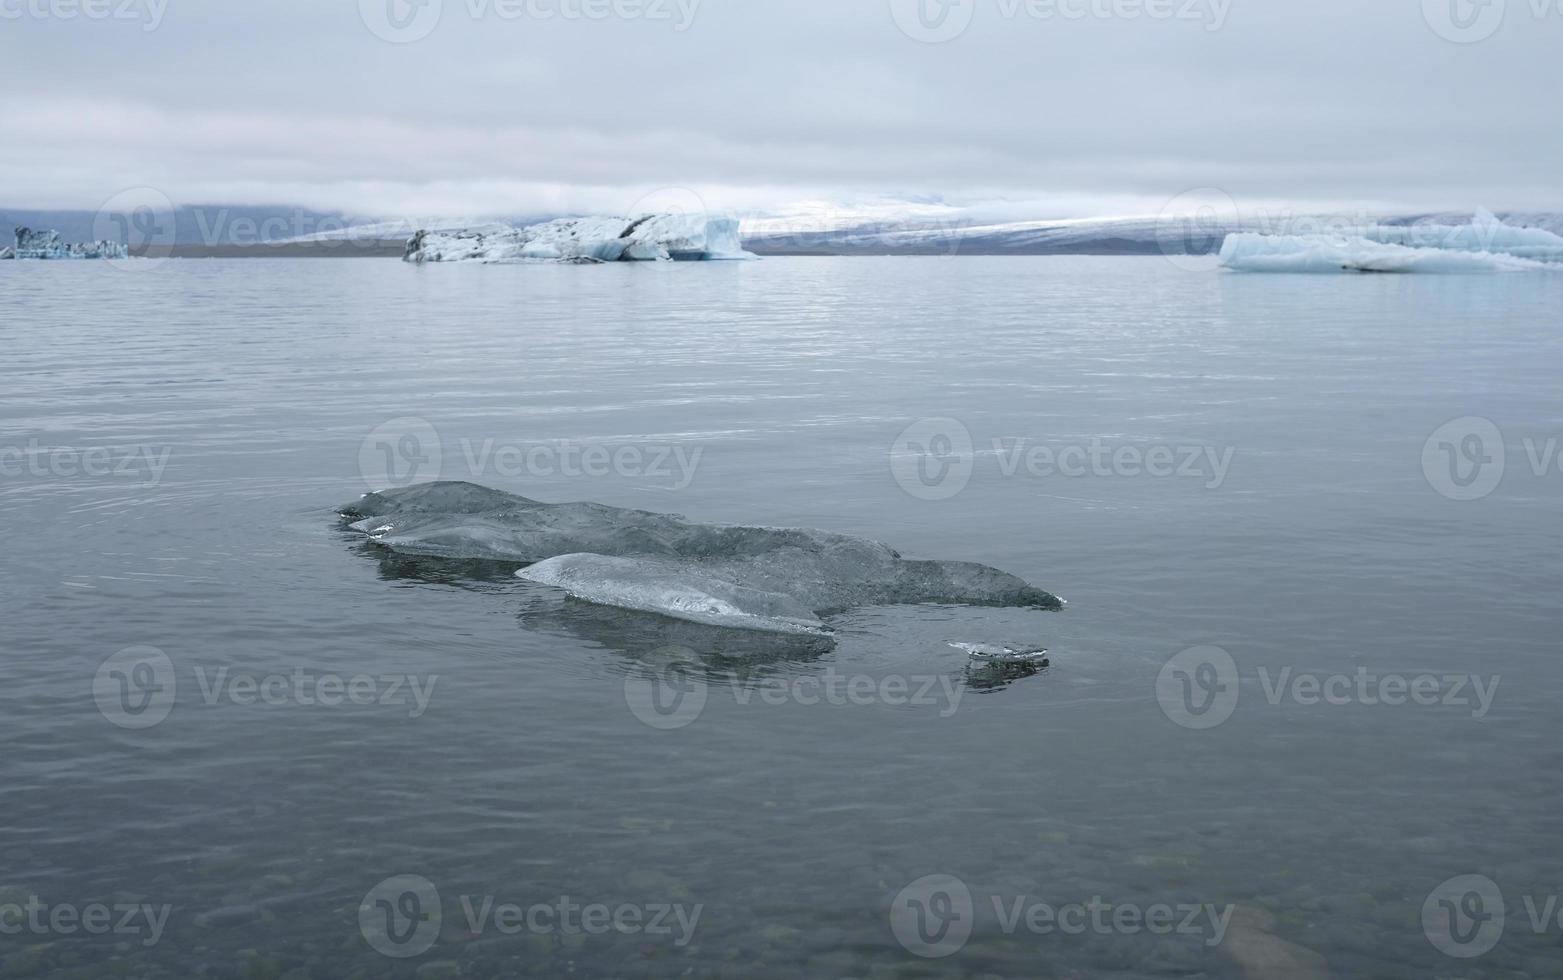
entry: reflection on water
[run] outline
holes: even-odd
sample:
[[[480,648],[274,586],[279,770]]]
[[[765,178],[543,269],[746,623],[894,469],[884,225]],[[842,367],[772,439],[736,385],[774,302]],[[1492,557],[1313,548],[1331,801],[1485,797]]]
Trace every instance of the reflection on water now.
[[[986,661],[974,660],[968,663],[964,671],[964,682],[975,691],[986,693],[1004,690],[1016,682],[1037,676],[1045,672],[1052,665],[1048,659],[1036,659],[1017,661]]]
[[[727,629],[586,602],[548,587],[517,583],[526,593],[519,619],[523,628],[542,633],[566,634],[595,647],[610,650],[651,666],[667,666],[666,651],[677,651],[679,661],[689,661],[716,674],[777,664],[809,664],[829,653],[836,645],[833,637]]]
[[[378,563],[380,576],[386,580],[461,587],[489,592],[514,585],[516,571],[523,566],[516,563],[476,559],[450,559],[402,554],[369,542],[355,532],[352,537],[352,551]]]

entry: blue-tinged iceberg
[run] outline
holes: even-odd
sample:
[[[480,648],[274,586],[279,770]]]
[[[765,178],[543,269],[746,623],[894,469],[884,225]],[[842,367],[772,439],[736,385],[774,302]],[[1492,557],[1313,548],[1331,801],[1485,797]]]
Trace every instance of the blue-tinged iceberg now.
[[[106,240],[86,243],[65,243],[57,231],[32,229],[18,226],[15,230],[15,247],[0,250],[0,259],[66,260],[73,259],[122,259],[128,256],[128,246]]]
[[[1525,271],[1563,271],[1563,236],[1538,228],[1508,226],[1489,211],[1479,210],[1469,225],[1418,224],[1402,225],[1375,225],[1321,234],[1284,236],[1243,232],[1227,235],[1219,255],[1222,266],[1239,271],[1321,273],[1362,272],[1407,273],[1479,273]]]
[[[561,219],[519,228],[489,228],[442,232],[420,230],[408,241],[403,260],[416,263],[443,262],[514,263],[525,262],[601,263],[625,261],[698,261],[751,259],[756,256],[744,250],[740,242],[738,218],[691,214],[650,214],[632,218],[596,217]]]

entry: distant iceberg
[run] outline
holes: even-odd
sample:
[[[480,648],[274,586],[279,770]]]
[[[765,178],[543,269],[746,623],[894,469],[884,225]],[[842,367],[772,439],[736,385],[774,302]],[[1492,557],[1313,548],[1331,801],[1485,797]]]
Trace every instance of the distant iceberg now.
[[[57,231],[47,230],[34,230],[27,227],[17,227],[15,231],[15,246],[0,250],[0,259],[64,260],[77,259],[122,259],[128,257],[128,249],[125,245],[104,240],[86,243],[65,243]]]
[[[651,214],[633,218],[593,217],[561,219],[520,228],[474,229],[446,232],[420,230],[408,241],[403,260],[415,263],[440,262],[520,263],[527,262],[598,263],[626,261],[695,261],[751,259],[756,257],[741,246],[738,219],[697,214]]]
[[[1490,212],[1479,209],[1469,225],[1418,224],[1365,226],[1324,234],[1281,236],[1244,232],[1227,235],[1219,253],[1222,266],[1236,271],[1319,273],[1364,272],[1403,273],[1475,273],[1563,270],[1563,237],[1546,230],[1507,225]]]

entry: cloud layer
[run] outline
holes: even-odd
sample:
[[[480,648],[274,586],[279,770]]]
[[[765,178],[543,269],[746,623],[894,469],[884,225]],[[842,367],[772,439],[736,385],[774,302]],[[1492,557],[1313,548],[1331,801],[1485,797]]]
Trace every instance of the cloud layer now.
[[[125,187],[154,186],[179,203],[284,204],[382,214],[519,214],[624,209],[656,187],[693,187],[715,207],[763,209],[800,201],[1020,202],[1038,214],[1147,213],[1192,187],[1216,187],[1236,197],[1327,205],[1549,207],[1563,205],[1555,164],[1563,154],[1557,102],[1563,79],[1563,0],[1410,0],[1371,4],[1353,0],[793,0],[284,0],[242,5],[153,0],[0,0],[0,76],[9,96],[0,108],[0,183],[8,206],[93,208]]]

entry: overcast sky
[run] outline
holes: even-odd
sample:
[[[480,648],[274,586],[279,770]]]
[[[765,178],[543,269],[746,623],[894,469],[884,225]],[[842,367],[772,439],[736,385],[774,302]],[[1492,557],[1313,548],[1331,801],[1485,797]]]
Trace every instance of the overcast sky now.
[[[122,189],[150,185],[179,203],[283,204],[391,215],[625,212],[649,190],[692,187],[714,207],[767,210],[797,202],[978,201],[1037,217],[1151,213],[1189,188],[1216,187],[1241,200],[1432,208],[1563,207],[1563,0],[1216,0],[594,0],[49,0],[0,0],[0,206],[95,208]]]

